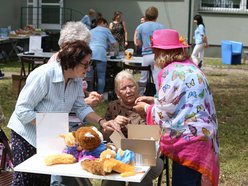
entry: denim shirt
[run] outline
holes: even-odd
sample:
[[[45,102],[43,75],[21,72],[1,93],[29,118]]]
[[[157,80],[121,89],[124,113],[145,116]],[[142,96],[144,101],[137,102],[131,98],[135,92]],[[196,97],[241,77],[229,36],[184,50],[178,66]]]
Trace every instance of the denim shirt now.
[[[102,26],[97,26],[97,27],[91,30],[91,37],[90,47],[92,51],[92,59],[94,60],[98,60],[103,62],[107,62],[107,57],[106,53],[108,48],[108,44],[113,44],[117,42],[109,29]]]

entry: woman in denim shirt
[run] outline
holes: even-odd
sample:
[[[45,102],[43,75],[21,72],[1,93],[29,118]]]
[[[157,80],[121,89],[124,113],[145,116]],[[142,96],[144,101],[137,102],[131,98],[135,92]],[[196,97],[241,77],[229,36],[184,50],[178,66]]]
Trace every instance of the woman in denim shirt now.
[[[36,113],[41,112],[61,112],[68,113],[73,109],[76,113],[78,118],[82,121],[85,119],[90,122],[97,123],[107,130],[120,130],[118,126],[111,121],[107,122],[95,113],[84,101],[84,94],[82,90],[82,79],[90,68],[91,54],[92,52],[87,43],[80,40],[68,43],[63,46],[55,59],[56,61],[42,65],[31,72],[26,81],[26,83],[19,95],[14,111],[9,121],[8,126],[11,130],[11,138],[13,153],[13,160],[14,166],[16,166],[35,154],[36,154]],[[18,172],[14,172],[14,175],[12,185],[24,186],[33,185],[50,185],[50,176],[46,175],[34,174]],[[58,125],[57,123],[53,123],[53,125]]]
[[[91,36],[92,38],[90,44],[89,44],[92,51],[92,59],[94,64],[92,65],[90,70],[87,74],[87,78],[91,79],[95,79],[93,78],[95,70],[97,73],[97,92],[101,94],[104,93],[106,79],[105,79],[107,67],[107,53],[108,45],[112,45],[114,47],[115,51],[118,51],[118,43],[115,39],[111,32],[108,28],[108,24],[106,20],[103,18],[99,18],[97,21],[97,27],[96,27],[89,32],[91,32]],[[93,81],[90,83],[88,83],[88,89],[89,91],[93,91],[93,86],[94,82]],[[95,67],[92,66],[95,65]]]

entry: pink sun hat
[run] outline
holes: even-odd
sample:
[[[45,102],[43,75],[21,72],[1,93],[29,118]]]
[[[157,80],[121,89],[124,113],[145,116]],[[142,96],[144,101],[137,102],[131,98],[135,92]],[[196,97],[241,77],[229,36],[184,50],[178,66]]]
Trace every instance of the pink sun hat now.
[[[151,42],[152,44],[152,48],[165,49],[165,50],[168,49],[187,48],[190,46],[184,41],[179,38],[179,33],[175,30],[169,29],[160,29],[162,30],[158,30],[154,31]]]

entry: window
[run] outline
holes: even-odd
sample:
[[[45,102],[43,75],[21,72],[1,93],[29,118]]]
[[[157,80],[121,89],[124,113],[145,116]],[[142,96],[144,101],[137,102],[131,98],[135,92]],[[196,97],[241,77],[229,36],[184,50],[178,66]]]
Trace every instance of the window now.
[[[241,13],[248,13],[248,0],[201,0],[200,3],[200,10],[205,11],[209,11],[224,12]]]
[[[35,26],[33,27],[48,29],[61,29],[63,14],[63,0],[27,0],[27,6],[25,10],[26,10],[25,23],[23,24],[29,24]]]

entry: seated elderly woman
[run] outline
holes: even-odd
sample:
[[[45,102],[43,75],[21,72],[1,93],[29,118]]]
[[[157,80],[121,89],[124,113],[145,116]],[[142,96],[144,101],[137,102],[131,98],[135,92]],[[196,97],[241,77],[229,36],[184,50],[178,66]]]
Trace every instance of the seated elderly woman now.
[[[146,124],[145,118],[141,116],[132,109],[135,105],[135,101],[139,96],[138,90],[138,86],[132,74],[127,71],[121,71],[116,75],[115,80],[115,91],[117,95],[118,99],[114,101],[110,102],[106,113],[105,118],[107,121],[112,120],[121,127],[121,130],[126,137],[127,135],[127,131],[126,124]],[[163,169],[163,164],[162,159],[158,158],[155,166],[151,168],[149,172],[142,181],[141,183],[135,183],[131,182],[127,185],[132,186],[152,186],[153,184],[152,180],[159,176]],[[124,186],[125,182],[105,180],[102,182],[102,186],[114,185],[117,186]],[[113,133],[108,131],[103,131],[104,138],[108,141],[110,135]]]
[[[121,129],[124,135],[127,136],[127,130],[126,125],[129,124],[146,124],[145,120],[145,116],[143,117],[141,116],[136,112],[132,109],[135,104],[135,100],[139,97],[138,89],[139,91],[138,85],[133,76],[133,75],[126,71],[120,71],[115,78],[115,92],[117,96],[118,99],[113,101],[109,103],[105,117],[106,120],[114,120],[114,122],[121,126]],[[109,141],[109,136],[113,133],[111,132],[103,132],[105,140]]]

